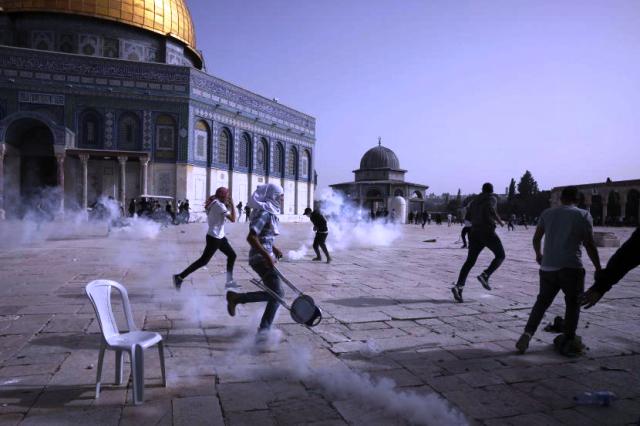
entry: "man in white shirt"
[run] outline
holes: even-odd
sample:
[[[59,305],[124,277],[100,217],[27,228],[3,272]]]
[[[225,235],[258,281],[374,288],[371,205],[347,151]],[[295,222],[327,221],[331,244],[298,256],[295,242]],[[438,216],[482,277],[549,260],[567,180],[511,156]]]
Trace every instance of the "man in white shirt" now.
[[[225,236],[224,227],[225,221],[229,220],[234,223],[236,219],[236,212],[227,188],[219,187],[214,196],[209,197],[205,205],[208,221],[208,231],[206,237],[206,246],[200,258],[195,261],[181,273],[173,276],[174,287],[178,290],[180,289],[183,281],[187,276],[196,270],[208,264],[208,263],[218,249],[227,256],[226,279],[225,289],[236,288],[238,286],[233,279],[233,269],[236,258],[236,254]]]
[[[542,320],[545,313],[560,290],[564,293],[565,303],[564,334],[555,339],[556,348],[563,354],[569,356],[579,355],[583,348],[580,338],[576,334],[580,311],[579,298],[584,289],[584,280],[585,272],[581,258],[581,245],[583,245],[596,270],[600,271],[601,267],[597,249],[593,240],[593,221],[589,212],[576,207],[578,191],[574,185],[563,189],[561,195],[561,206],[545,210],[540,217],[533,240],[533,245],[536,255],[536,260],[540,267],[540,290],[523,334],[515,345],[518,351],[523,354],[527,349],[531,338]],[[544,252],[541,252],[541,242],[544,234]]]

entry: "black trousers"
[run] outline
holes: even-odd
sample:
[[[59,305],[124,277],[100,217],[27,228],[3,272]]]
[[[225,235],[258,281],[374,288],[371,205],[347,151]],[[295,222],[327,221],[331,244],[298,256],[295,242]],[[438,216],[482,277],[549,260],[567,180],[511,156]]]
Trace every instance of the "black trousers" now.
[[[565,299],[565,327],[564,334],[569,338],[574,338],[579,320],[580,306],[578,300],[579,295],[583,292],[585,272],[583,268],[565,268],[557,271],[540,271],[540,290],[532,310],[525,328],[526,333],[534,334],[543,318],[544,314],[551,304],[560,290],[564,293]]]
[[[236,258],[236,254],[230,245],[226,237],[220,238],[222,239],[215,238],[207,234],[206,239],[206,246],[200,258],[195,261],[182,272],[178,275],[183,279],[196,270],[208,264],[208,263],[218,249],[227,256],[227,264],[226,268],[227,272],[232,272]]]
[[[461,233],[461,237],[464,246],[467,246],[467,240],[466,236],[470,233],[471,227],[467,226],[464,226],[462,229]]]
[[[472,227],[469,236],[469,246],[467,258],[460,271],[457,283],[457,287],[463,287],[470,271],[475,264],[480,253],[485,247],[492,251],[495,256],[488,268],[483,271],[489,277],[501,264],[505,258],[505,253],[501,241],[494,230],[475,229]]]
[[[617,283],[631,270],[640,265],[640,228],[637,228],[631,236],[613,255],[609,260],[605,268],[601,272],[596,274],[595,278],[595,282],[592,288],[603,294],[612,288],[611,287]]]

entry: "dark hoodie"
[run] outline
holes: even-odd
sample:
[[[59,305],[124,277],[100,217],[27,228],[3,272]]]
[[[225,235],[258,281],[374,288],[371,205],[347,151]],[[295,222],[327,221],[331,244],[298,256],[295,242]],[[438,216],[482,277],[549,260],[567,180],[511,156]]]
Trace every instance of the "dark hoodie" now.
[[[494,194],[482,193],[472,201],[469,207],[469,216],[473,229],[494,231],[496,227],[495,215],[498,215],[495,211],[497,204],[497,199]]]

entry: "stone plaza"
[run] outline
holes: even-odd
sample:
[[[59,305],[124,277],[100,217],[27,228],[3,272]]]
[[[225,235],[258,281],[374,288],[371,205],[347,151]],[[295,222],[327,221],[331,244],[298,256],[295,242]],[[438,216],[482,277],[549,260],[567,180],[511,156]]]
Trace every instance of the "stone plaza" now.
[[[224,256],[218,253],[207,268],[195,272],[177,293],[169,277],[199,255],[203,245],[204,223],[165,228],[152,240],[126,229],[107,231],[106,226],[77,225],[68,231],[54,223],[28,231],[26,223],[3,222],[0,250],[1,297],[0,334],[0,425],[18,424],[193,425],[395,424],[570,425],[637,424],[640,412],[640,270],[633,271],[595,307],[582,313],[578,332],[589,349],[583,357],[571,360],[554,353],[551,343],[556,334],[538,330],[526,355],[516,355],[514,348],[538,291],[537,270],[530,241],[534,229],[499,230],[508,258],[492,279],[493,291],[484,291],[474,278],[468,280],[464,304],[453,303],[449,289],[466,254],[457,241],[461,227],[402,225],[399,237],[388,247],[355,247],[335,251],[333,263],[310,262],[311,254],[298,261],[282,260],[278,268],[317,302],[325,314],[322,323],[310,330],[294,322],[283,308],[276,319],[280,336],[267,351],[257,351],[252,341],[264,304],[239,306],[236,318],[228,316],[224,299]],[[128,288],[137,326],[163,334],[169,385],[162,387],[157,351],[151,348],[145,352],[145,403],[135,407],[131,401],[131,381],[114,386],[114,352],[106,352],[100,399],[94,399],[100,331],[84,288],[89,281],[100,278],[114,279]],[[256,276],[247,263],[246,223],[227,225],[229,238],[237,252],[236,279],[248,292],[254,289],[249,279]],[[310,224],[284,224],[278,243],[284,252],[298,249],[310,236]],[[610,407],[576,406],[573,396],[590,390],[612,390],[619,398]],[[564,312],[560,295],[544,319],[543,325]],[[491,259],[489,253],[482,253],[471,278]],[[457,415],[438,417],[436,410],[448,405]],[[599,250],[604,263],[616,248],[604,248]],[[610,229],[624,241],[631,229]],[[587,286],[594,269],[587,263]],[[130,373],[126,356],[125,377]]]

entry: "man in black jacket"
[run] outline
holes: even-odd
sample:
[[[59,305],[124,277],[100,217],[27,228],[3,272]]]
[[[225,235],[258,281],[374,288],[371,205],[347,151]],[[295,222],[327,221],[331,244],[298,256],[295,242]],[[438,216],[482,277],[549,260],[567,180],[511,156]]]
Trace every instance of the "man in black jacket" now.
[[[468,208],[468,213],[471,223],[471,231],[469,237],[469,248],[467,258],[461,269],[457,282],[451,290],[456,302],[463,302],[462,293],[467,277],[471,269],[475,264],[480,253],[486,246],[493,252],[495,256],[488,268],[476,277],[486,290],[491,290],[488,280],[491,274],[497,270],[505,258],[505,254],[501,241],[495,232],[496,224],[504,225],[497,212],[497,198],[493,193],[493,187],[491,183],[485,183],[482,187],[482,193],[471,202]]]
[[[309,217],[314,227],[316,234],[313,243],[313,248],[317,256],[311,260],[316,261],[321,261],[322,259],[319,249],[320,247],[325,254],[326,258],[326,263],[330,263],[332,261],[325,243],[328,236],[328,231],[327,222],[323,215],[317,210],[312,211],[310,208],[306,208],[303,214]]]
[[[627,274],[631,270],[640,265],[640,226],[633,233],[630,237],[613,255],[609,260],[605,268],[595,272],[595,282],[580,298],[580,304],[587,309],[596,304],[602,297],[607,292]]]

